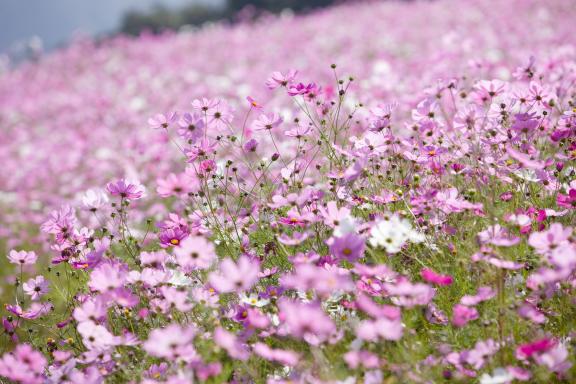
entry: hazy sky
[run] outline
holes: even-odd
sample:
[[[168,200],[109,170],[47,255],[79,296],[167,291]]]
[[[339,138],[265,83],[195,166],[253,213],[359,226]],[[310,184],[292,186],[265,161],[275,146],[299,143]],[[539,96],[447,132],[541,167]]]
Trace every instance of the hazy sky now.
[[[43,41],[45,47],[49,49],[67,41],[74,32],[78,31],[93,35],[113,30],[118,27],[124,12],[131,9],[143,10],[151,7],[156,4],[172,7],[194,2],[221,4],[225,0],[0,0],[0,52],[17,49],[18,43],[24,42],[35,36],[39,36]]]

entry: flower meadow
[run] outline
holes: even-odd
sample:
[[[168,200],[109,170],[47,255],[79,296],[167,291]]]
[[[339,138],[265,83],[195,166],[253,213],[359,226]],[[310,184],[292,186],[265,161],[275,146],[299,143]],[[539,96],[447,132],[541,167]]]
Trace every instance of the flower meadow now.
[[[265,16],[256,21],[209,25],[197,30],[94,41],[80,37],[68,47],[15,67],[5,62],[0,72],[0,265],[3,333],[0,340],[0,381],[19,383],[390,383],[568,383],[576,381],[575,355],[576,341],[576,37],[573,24],[576,8],[569,0],[443,0],[344,4],[302,16]]]

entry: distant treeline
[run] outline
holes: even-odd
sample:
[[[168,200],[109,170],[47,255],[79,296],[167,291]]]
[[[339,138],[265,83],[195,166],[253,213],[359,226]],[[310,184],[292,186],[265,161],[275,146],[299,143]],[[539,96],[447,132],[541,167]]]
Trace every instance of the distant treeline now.
[[[255,17],[264,12],[277,13],[285,9],[289,9],[299,13],[333,4],[344,0],[227,0],[224,6],[212,6],[204,4],[193,4],[174,10],[159,6],[148,12],[130,11],[123,17],[120,32],[128,34],[136,35],[143,31],[159,32],[168,29],[177,29],[186,25],[199,25],[209,21],[222,20],[222,19],[233,20],[241,13],[245,17]]]

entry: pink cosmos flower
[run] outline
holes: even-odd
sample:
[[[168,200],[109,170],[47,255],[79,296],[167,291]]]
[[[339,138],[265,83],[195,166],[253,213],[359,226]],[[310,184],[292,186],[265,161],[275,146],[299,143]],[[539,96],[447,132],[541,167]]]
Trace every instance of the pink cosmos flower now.
[[[520,163],[524,167],[528,169],[538,170],[542,170],[546,167],[546,163],[542,161],[537,160],[532,156],[521,152],[517,150],[511,146],[507,146],[506,149],[507,152],[510,157]]]
[[[297,124],[295,128],[285,131],[285,136],[292,137],[299,139],[308,135],[308,134],[311,130],[311,126],[309,125],[301,124]]]
[[[520,133],[528,134],[533,132],[539,125],[539,121],[534,114],[528,113],[521,113],[514,115],[514,122],[511,127],[514,130]]]
[[[195,182],[196,178],[191,178],[185,173],[178,174],[170,173],[166,178],[157,180],[158,187],[157,188],[157,193],[162,197],[178,196],[182,196],[187,194],[197,187]]]
[[[319,304],[315,303],[302,303],[285,298],[281,298],[278,305],[280,310],[279,317],[284,328],[283,332],[297,338],[302,338],[314,344],[323,342],[328,340],[331,334],[336,331],[336,326],[332,320],[323,311]]]
[[[78,332],[82,337],[83,344],[87,349],[92,350],[105,351],[110,349],[119,344],[119,338],[110,333],[107,328],[102,325],[99,325],[90,321],[79,323],[77,328]]]
[[[207,111],[208,123],[206,129],[211,128],[217,130],[223,130],[227,128],[232,122],[234,117],[233,113],[233,109],[227,103],[223,101],[219,101],[215,106]]]
[[[534,305],[526,301],[518,310],[518,314],[522,317],[528,319],[533,322],[537,324],[541,324],[545,323],[547,319],[545,315]]]
[[[176,227],[164,230],[159,233],[158,237],[160,241],[160,246],[164,248],[173,247],[179,245],[185,238],[189,236],[189,232],[188,228]]]
[[[59,210],[55,210],[50,213],[49,219],[44,222],[41,226],[41,230],[46,233],[54,234],[62,238],[66,238],[72,231],[76,222],[75,212],[73,208],[69,206],[62,206]]]
[[[90,280],[87,285],[94,291],[104,292],[118,288],[123,286],[127,277],[126,271],[116,264],[107,263],[103,263],[93,270],[90,276]]]
[[[198,356],[193,346],[192,342],[196,333],[195,329],[191,327],[182,327],[177,324],[171,324],[164,328],[158,328],[151,331],[147,340],[143,345],[144,350],[153,356],[167,359],[168,360],[183,360],[189,362],[197,360]]]
[[[266,82],[266,86],[270,89],[275,89],[279,87],[286,87],[293,83],[297,75],[298,71],[294,70],[291,70],[285,75],[280,72],[273,72]]]
[[[545,255],[569,239],[573,230],[570,226],[565,228],[559,223],[553,223],[548,230],[532,233],[529,238],[528,243],[531,246],[540,254]]]
[[[273,349],[263,343],[259,342],[253,345],[253,349],[254,353],[262,357],[267,360],[277,362],[285,366],[294,366],[298,364],[300,357],[298,353],[292,351],[280,349]]]
[[[572,364],[569,360],[571,355],[570,355],[566,346],[562,343],[557,343],[557,344],[545,352],[537,355],[535,357],[536,362],[541,365],[546,366],[550,371],[559,373],[563,373],[569,370],[572,366]]]
[[[254,99],[253,97],[249,96],[247,96],[246,99],[249,103],[252,109],[253,108],[257,109],[261,109],[263,108],[261,104]]]
[[[400,319],[392,320],[384,317],[374,320],[367,320],[361,321],[356,329],[356,333],[359,338],[369,341],[375,341],[379,339],[390,340],[398,340],[402,338],[403,332],[403,327]]]
[[[32,300],[37,300],[49,291],[48,287],[49,283],[41,274],[35,278],[29,280],[23,284],[23,289],[26,294],[30,296]]]
[[[352,369],[356,369],[362,367],[369,369],[373,369],[380,366],[380,360],[377,355],[371,352],[364,350],[353,350],[348,352],[343,356],[344,360],[348,366]]]
[[[206,121],[200,113],[184,113],[177,124],[181,127],[178,131],[178,135],[184,139],[188,141],[193,143],[204,135]]]
[[[418,305],[427,305],[432,300],[436,293],[435,289],[426,284],[418,283],[412,283],[406,280],[395,283],[387,283],[383,285],[387,293],[392,296],[392,302],[397,305],[411,308]]]
[[[201,236],[189,236],[181,242],[178,246],[174,248],[174,254],[179,265],[188,271],[209,268],[216,259],[214,244]]]
[[[10,319],[3,317],[2,318],[2,326],[5,333],[10,339],[13,343],[18,343],[19,339],[17,334],[16,331],[18,327],[18,323],[13,321],[15,320],[14,319]]]
[[[198,99],[193,100],[191,104],[193,108],[204,113],[206,113],[216,108],[220,102],[222,100],[218,99],[211,99],[203,98],[201,99],[202,100]]]
[[[171,124],[175,122],[178,116],[176,112],[172,112],[168,114],[158,114],[148,119],[148,123],[151,128],[156,129],[167,129]]]
[[[544,107],[548,107],[548,103],[551,99],[550,94],[543,88],[541,84],[535,81],[531,81],[529,85],[530,100]]]
[[[36,263],[38,256],[32,251],[21,251],[11,250],[8,255],[8,259],[12,264],[23,265],[32,265]]]
[[[107,313],[107,306],[104,301],[103,297],[97,297],[92,299],[88,299],[79,306],[74,309],[73,314],[74,319],[79,323],[89,321],[96,323],[100,322],[106,319]]]
[[[355,303],[357,308],[372,317],[376,319],[377,318],[385,317],[392,320],[396,320],[400,319],[401,315],[401,309],[397,307],[389,305],[381,305],[376,303],[368,296],[364,294],[359,294],[357,298]]]
[[[107,184],[106,188],[108,192],[112,195],[119,196],[125,199],[130,200],[136,200],[141,198],[144,196],[145,190],[143,186],[137,182],[131,182],[124,179],[120,179],[115,182],[111,182]]]
[[[550,263],[557,267],[561,269],[571,270],[576,267],[576,244],[569,242],[565,242],[560,245],[556,248],[551,251],[549,259]]]
[[[508,230],[498,224],[490,226],[485,230],[478,233],[478,239],[481,243],[485,244],[486,243],[498,246],[507,247],[515,245],[520,242],[520,238],[517,237],[510,234]]]
[[[108,204],[108,197],[105,192],[101,189],[88,189],[82,196],[82,202],[84,207],[91,212],[95,212],[101,209]]]
[[[480,80],[475,86],[476,91],[479,99],[483,101],[487,101],[500,95],[505,92],[506,88],[506,83],[502,81],[498,80]]]
[[[279,126],[283,122],[283,118],[277,113],[272,113],[270,114],[263,114],[259,116],[257,120],[253,124],[253,128],[255,131],[260,130],[271,130]]]
[[[350,208],[344,207],[338,208],[336,201],[331,201],[326,204],[326,207],[320,206],[318,208],[319,211],[324,220],[325,224],[333,228],[339,225],[343,221],[349,218],[351,213]]]
[[[453,311],[452,324],[457,327],[461,327],[465,326],[469,322],[478,319],[479,315],[477,310],[475,308],[466,306],[464,305],[458,304],[453,307]]]
[[[25,312],[19,305],[6,305],[6,310],[12,313],[21,318],[31,320],[39,318],[51,311],[53,308],[52,304],[36,302],[33,302]]]
[[[314,219],[314,215],[310,213],[301,213],[294,207],[289,210],[286,214],[286,217],[281,217],[278,221],[283,224],[292,227],[296,226],[301,227],[306,227],[307,223]]]
[[[339,237],[333,237],[329,245],[330,254],[339,260],[347,260],[351,262],[354,262],[363,257],[365,249],[365,239],[353,233],[349,233]]]
[[[175,287],[167,286],[162,286],[159,290],[164,298],[164,300],[161,304],[164,313],[168,313],[170,310],[175,309],[182,312],[187,312],[192,309],[194,305],[190,302],[188,292],[179,290]]]
[[[478,288],[476,295],[470,296],[472,295],[466,295],[461,298],[460,304],[467,306],[474,306],[484,301],[486,301],[494,297],[495,297],[496,293],[491,287],[487,286],[483,286]]]
[[[225,293],[228,292],[239,292],[249,290],[258,280],[258,275],[260,268],[259,262],[255,260],[252,260],[242,254],[236,263],[230,259],[227,258],[220,263],[219,270],[210,274],[209,279],[210,284],[219,292]]]
[[[200,162],[200,168],[199,173],[202,175],[206,176],[210,174],[216,170],[217,169],[217,165],[215,161],[211,159],[207,159]]]
[[[214,332],[214,339],[215,343],[227,351],[230,357],[243,361],[247,360],[250,356],[250,352],[246,348],[233,333],[227,331],[220,327],[217,327]]]
[[[346,269],[335,267],[331,268],[327,266],[323,267],[316,266],[312,264],[298,264],[292,274],[285,275],[281,278],[281,282],[284,287],[305,291],[312,290],[321,296],[327,296],[338,291],[350,291],[355,288],[350,278],[349,273]]]
[[[294,246],[298,245],[304,242],[309,236],[310,235],[306,232],[294,232],[291,237],[284,233],[279,236],[278,239],[279,242],[285,245]]]
[[[9,379],[17,383],[28,384],[41,384],[45,383],[44,371],[47,365],[47,361],[43,354],[35,350],[28,344],[18,344],[14,351],[4,354],[0,359],[0,375]]]

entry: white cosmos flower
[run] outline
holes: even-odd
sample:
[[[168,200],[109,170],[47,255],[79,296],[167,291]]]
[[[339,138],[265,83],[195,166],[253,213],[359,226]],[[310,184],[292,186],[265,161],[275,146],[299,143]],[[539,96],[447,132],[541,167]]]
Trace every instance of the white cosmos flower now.
[[[480,384],[506,384],[511,382],[514,378],[512,374],[503,368],[496,368],[491,376],[485,373],[480,378]]]
[[[336,237],[341,237],[347,234],[352,233],[356,233],[356,222],[353,216],[347,216],[345,217],[339,221],[338,225],[334,228],[333,235]]]
[[[168,282],[173,285],[176,286],[191,286],[195,285],[194,280],[187,276],[182,272],[178,270],[174,269],[170,269],[171,277],[169,281]]]
[[[397,215],[394,215],[389,218],[379,221],[371,230],[371,236],[369,240],[370,244],[374,247],[382,247],[389,253],[395,253],[399,252],[404,244],[409,241],[414,243],[418,243],[424,241],[424,235],[413,229],[409,221],[401,218]]]
[[[260,307],[262,307],[268,304],[269,304],[270,300],[268,299],[263,298],[259,298],[257,294],[251,294],[249,295],[243,294],[239,296],[241,301],[242,302],[251,306]]]

